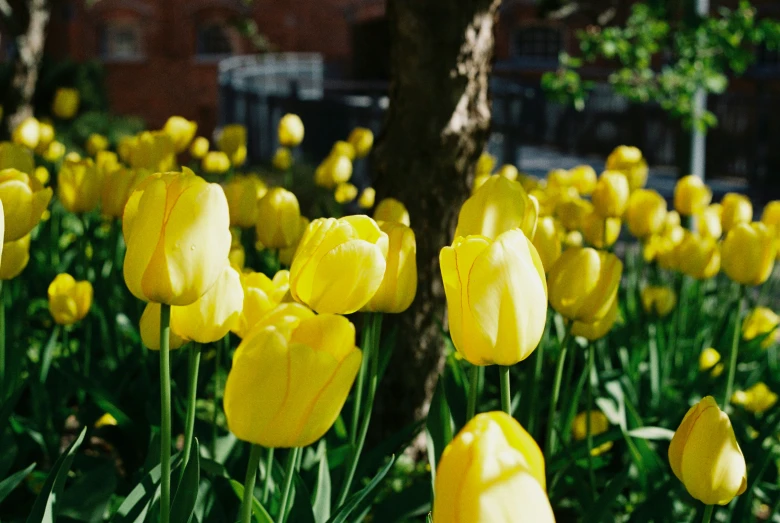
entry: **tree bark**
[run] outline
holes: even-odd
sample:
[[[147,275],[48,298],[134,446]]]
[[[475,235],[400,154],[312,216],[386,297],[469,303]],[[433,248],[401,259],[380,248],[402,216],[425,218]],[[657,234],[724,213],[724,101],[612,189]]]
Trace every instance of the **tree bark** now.
[[[26,30],[16,38],[17,54],[14,66],[14,75],[12,81],[12,90],[9,110],[8,123],[9,131],[11,131],[25,118],[33,115],[32,102],[43,56],[46,37],[46,29],[50,16],[50,6],[48,0],[29,0],[27,4],[29,12],[29,20]]]
[[[390,103],[383,131],[378,139],[374,161],[378,175],[376,186],[379,197],[396,197],[408,208],[417,241],[418,287],[416,299],[409,310],[393,320],[399,328],[393,356],[379,391],[374,430],[375,437],[385,436],[426,415],[437,377],[444,363],[442,328],[444,321],[445,301],[438,260],[440,249],[451,242],[458,211],[469,192],[469,183],[476,160],[484,149],[489,133],[491,113],[488,85],[494,50],[494,27],[500,0],[388,0],[387,9],[392,44],[391,61]]]

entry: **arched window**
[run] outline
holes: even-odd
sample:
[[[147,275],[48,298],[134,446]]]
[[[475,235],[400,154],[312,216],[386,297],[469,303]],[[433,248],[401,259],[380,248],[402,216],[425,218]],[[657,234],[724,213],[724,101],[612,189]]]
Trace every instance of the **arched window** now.
[[[197,54],[200,56],[211,56],[228,55],[233,53],[233,39],[229,29],[224,24],[216,23],[208,23],[199,26],[197,33]]]

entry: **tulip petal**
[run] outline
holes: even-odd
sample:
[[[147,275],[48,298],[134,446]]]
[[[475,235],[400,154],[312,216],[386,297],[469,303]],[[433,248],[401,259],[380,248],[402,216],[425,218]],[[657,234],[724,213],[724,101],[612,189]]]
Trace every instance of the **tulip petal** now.
[[[132,225],[125,230],[125,241],[127,245],[127,249],[123,269],[126,284],[133,295],[145,301],[149,301],[152,297],[146,295],[141,282],[146,279],[145,272],[158,246],[152,241],[144,241],[150,238],[160,238],[163,227],[166,187],[165,182],[157,178],[150,182],[143,191],[138,193],[138,202],[134,209],[130,209],[130,204],[126,208],[125,216],[132,220]],[[129,208],[131,215],[127,216]]]

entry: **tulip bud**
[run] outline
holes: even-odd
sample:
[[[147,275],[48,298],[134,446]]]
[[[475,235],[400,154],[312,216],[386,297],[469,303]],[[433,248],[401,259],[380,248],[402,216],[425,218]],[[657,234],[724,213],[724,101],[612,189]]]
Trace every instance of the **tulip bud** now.
[[[538,202],[534,199],[529,197],[519,182],[509,180],[500,176],[493,176],[474,194],[468,198],[461,208],[455,233],[455,237],[474,235],[482,235],[492,240],[497,238],[502,233],[515,228],[521,228],[527,237],[532,238],[534,232],[538,215]]]
[[[72,88],[65,88],[63,87],[56,90],[52,105],[52,113],[58,118],[66,120],[72,119],[78,111],[80,100],[79,90]]]
[[[763,211],[760,221],[769,227],[774,229],[776,235],[780,236],[780,200],[775,200],[767,203]]]
[[[27,117],[15,128],[12,134],[12,138],[13,142],[32,150],[36,148],[40,139],[40,130],[39,121],[33,117]]]
[[[100,134],[96,133],[92,133],[88,138],[85,145],[85,148],[90,156],[95,157],[98,153],[98,152],[107,150],[109,146],[109,142],[107,138]]]
[[[200,136],[194,139],[191,144],[189,150],[190,155],[195,159],[202,159],[209,151],[210,144],[207,138]]]
[[[506,165],[501,166],[496,173],[499,176],[501,176],[511,181],[516,181],[518,177],[519,173],[518,169],[514,165],[508,164],[504,164]]]
[[[230,162],[233,166],[238,167],[244,164],[247,154],[247,131],[246,127],[240,124],[231,124],[223,127],[220,132],[217,139],[217,148],[228,156]]]
[[[587,323],[592,323],[606,316],[616,297],[623,267],[621,261],[613,254],[589,248],[570,248],[565,251],[551,269],[548,278],[550,303],[553,308],[567,319]]]
[[[577,231],[570,231],[564,236],[563,243],[563,250],[576,247],[580,248],[583,247],[584,241],[581,232]]]
[[[294,194],[281,187],[270,189],[257,203],[257,214],[256,231],[258,240],[267,248],[285,248],[293,244],[299,232],[300,217],[300,210],[298,200]]]
[[[359,127],[352,130],[348,138],[348,142],[353,146],[356,158],[363,158],[368,155],[373,145],[374,139],[374,135],[370,129]]]
[[[279,305],[289,289],[289,271],[279,271],[271,281],[264,273],[254,272],[249,272],[241,275],[240,281],[243,291],[243,304],[238,318],[231,330],[241,338],[245,338],[257,323],[270,311]]]
[[[767,281],[772,271],[777,253],[777,245],[774,241],[774,232],[761,222],[741,223],[730,230],[722,244],[723,270],[731,280],[743,285],[759,285]]]
[[[290,270],[290,291],[295,300],[308,306],[319,313],[351,314],[367,304],[380,287],[385,272],[389,238],[370,217],[360,215],[334,219],[317,219],[310,224],[301,240]]]
[[[358,191],[357,187],[349,183],[340,183],[336,188],[334,194],[334,198],[337,203],[344,204],[351,202],[357,197]]]
[[[304,137],[304,126],[302,121],[298,115],[288,113],[283,116],[279,122],[278,127],[278,138],[281,146],[291,148],[300,145]]]
[[[695,233],[686,231],[682,242],[674,248],[675,265],[678,270],[687,275],[695,279],[700,280],[708,279],[715,276],[719,272],[721,265],[721,252],[716,242],[710,238],[705,238]]]
[[[689,216],[699,214],[709,205],[712,198],[712,192],[704,183],[701,178],[694,175],[688,175],[679,179],[675,185],[674,194],[674,208],[682,215]]]
[[[575,188],[580,195],[591,195],[595,189],[597,182],[597,174],[591,165],[580,165],[568,170],[571,178],[571,186]]]
[[[277,170],[282,171],[286,171],[290,169],[293,163],[293,159],[291,150],[285,147],[281,147],[276,150],[272,159],[272,166]]]
[[[298,232],[292,244],[288,247],[280,249],[278,255],[279,261],[284,265],[289,267],[291,264],[298,247],[299,243],[310,223],[309,219],[305,217],[300,217]]]
[[[126,142],[127,154],[129,154],[129,162],[132,168],[142,168],[147,169],[153,172],[162,172],[171,171],[176,168],[176,158],[173,140],[168,134],[161,131],[141,132],[131,143]]]
[[[43,151],[42,156],[48,161],[53,163],[57,161],[65,155],[66,149],[65,145],[60,142],[55,140],[49,144],[45,151]]]
[[[571,171],[564,169],[553,169],[547,173],[546,178],[549,189],[560,190],[570,188],[573,183],[573,177]]]
[[[169,135],[173,139],[174,148],[177,153],[183,152],[189,145],[195,136],[198,126],[196,122],[188,120],[180,116],[170,116],[163,127],[163,131]]]
[[[341,316],[325,314],[301,319],[285,326],[272,325],[255,331],[240,344],[235,353],[232,367],[227,379],[224,396],[224,408],[229,428],[239,439],[267,447],[303,447],[314,443],[326,433],[337,419],[357,374],[362,358],[361,352],[355,345],[355,328],[347,319]],[[251,398],[262,398],[262,401],[247,401]]]
[[[605,168],[611,170],[623,172],[627,178],[631,192],[641,188],[646,184],[648,172],[647,164],[642,155],[642,152],[637,147],[621,145],[615,148],[607,158]]]
[[[410,226],[410,216],[405,206],[399,201],[393,198],[385,198],[379,202],[374,211],[373,219],[377,221],[389,221],[401,223],[407,226]]]
[[[563,231],[554,218],[547,216],[539,219],[533,239],[533,244],[536,249],[546,273],[550,269],[560,256],[562,252]]]
[[[475,166],[475,175],[478,176],[492,173],[496,163],[496,158],[488,153],[484,151],[479,157]]]
[[[619,237],[621,229],[621,222],[620,218],[603,218],[596,212],[592,212],[584,216],[581,227],[581,231],[586,242],[599,249],[611,247],[616,242]]]
[[[123,218],[123,232],[127,248],[124,264],[125,281],[132,294],[142,300],[181,306],[191,304],[208,291],[222,272],[230,249],[229,214],[224,192],[218,185],[208,183],[187,169],[186,173],[158,173],[144,179],[132,193],[125,207]]]
[[[230,169],[231,163],[227,154],[221,151],[210,151],[202,158],[201,167],[204,172],[210,174],[224,174]]]
[[[3,203],[3,207],[5,226],[5,242],[14,241],[28,235],[39,222],[52,197],[52,189],[43,187],[39,181],[28,174],[13,168],[0,170],[0,199]]]
[[[621,217],[627,208],[630,191],[628,181],[626,177],[622,172],[614,171],[605,171],[601,175],[592,194],[592,201],[596,211],[603,217]]]
[[[17,240],[6,241],[3,246],[2,258],[0,261],[0,280],[10,280],[18,276],[28,264],[30,257],[29,248],[30,250],[30,236],[29,234]]]
[[[728,415],[720,410],[712,396],[707,396],[689,410],[671,441],[668,452],[669,461],[673,472],[694,498],[708,505],[726,505],[736,496],[745,492],[747,484],[745,460],[737,441]]]
[[[100,179],[92,159],[85,160],[75,161],[66,160],[60,169],[58,176],[57,194],[64,208],[72,213],[82,213],[89,212],[96,208],[100,201]]]
[[[39,139],[38,143],[36,147],[36,152],[40,154],[46,151],[48,147],[53,141],[55,137],[55,131],[53,127],[50,122],[46,121],[40,121],[39,124]]]
[[[712,204],[703,210],[697,217],[697,223],[696,221],[697,230],[702,236],[711,238],[717,241],[722,235],[721,216],[722,212],[722,208],[720,204]]]
[[[714,378],[719,376],[722,374],[724,367],[722,363],[720,363],[721,357],[718,351],[713,348],[707,348],[700,353],[699,360],[699,368],[700,372],[712,371],[709,373]]]
[[[581,441],[587,438],[588,429],[588,416],[590,419],[590,433],[594,436],[607,432],[610,425],[608,418],[599,409],[587,412],[582,412],[576,415],[572,423],[572,436],[575,441]],[[591,450],[591,455],[596,456],[600,455],[609,450],[613,444],[612,442],[607,442]]]
[[[90,281],[76,281],[70,274],[62,273],[57,275],[48,288],[49,310],[56,323],[62,325],[71,325],[83,319],[89,311],[93,297],[93,289]]]
[[[542,263],[534,246],[521,229],[511,229],[499,235],[494,241],[482,236],[457,237],[452,246],[443,248],[440,253],[440,263],[448,309],[449,326],[454,346],[465,359],[475,365],[512,365],[527,358],[536,348],[542,336],[546,319],[547,291]]]
[[[583,225],[586,216],[595,213],[594,207],[592,203],[577,197],[570,199],[565,199],[555,206],[555,213],[563,226],[568,231],[577,231],[581,229]]]
[[[11,142],[0,142],[0,171],[13,168],[31,176],[35,168],[35,163],[31,151],[24,147]]]
[[[641,300],[645,313],[652,314],[662,317],[667,316],[675,307],[677,303],[677,297],[675,292],[672,288],[664,286],[647,286],[641,290]]]
[[[353,171],[353,167],[352,162],[349,157],[343,154],[331,154],[319,165],[315,171],[315,184],[328,189],[332,189],[340,183],[345,183],[351,178]]]
[[[106,174],[102,182],[101,197],[101,212],[103,216],[114,218],[121,218],[123,214],[125,206],[131,194],[137,185],[145,178],[151,174],[148,170],[139,170],[135,171],[127,168],[122,167]]]
[[[472,184],[471,193],[472,195],[476,193],[478,189],[482,187],[486,181],[494,175],[488,174],[480,174],[475,177]]]
[[[731,399],[731,403],[743,406],[749,412],[756,414],[760,414],[768,410],[776,404],[778,399],[778,395],[769,389],[767,385],[763,382],[759,382],[744,391],[739,390],[734,392]]]
[[[248,228],[256,226],[258,222],[258,202],[268,191],[266,185],[258,176],[252,175],[234,176],[223,187],[229,207],[230,219],[231,226],[244,228]]]
[[[735,193],[727,193],[724,197],[721,203],[722,208],[721,219],[722,231],[726,234],[737,225],[741,223],[750,223],[753,216],[753,210],[751,200],[744,195]]]
[[[470,522],[519,522],[551,523],[555,521],[546,493],[544,456],[535,441],[514,418],[502,412],[481,413],[469,421],[444,450],[436,472],[433,514],[433,523]]]
[[[143,345],[151,350],[160,351],[160,330],[161,306],[159,303],[151,302],[146,305],[139,322],[139,329]],[[184,345],[187,341],[170,329],[169,332],[169,349],[174,350],[179,348]]]
[[[572,322],[571,333],[576,336],[584,337],[590,341],[594,341],[603,338],[612,329],[618,318],[618,300],[616,296],[612,302],[604,317],[587,323],[579,321]]]
[[[745,341],[749,341],[759,337],[764,337],[761,343],[761,348],[767,348],[775,342],[775,334],[777,329],[780,324],[780,317],[771,310],[765,307],[757,307],[748,313],[743,322],[742,327],[742,337]]]
[[[384,277],[379,288],[363,309],[367,311],[391,313],[399,313],[405,311],[411,304],[415,298],[417,287],[416,243],[414,232],[408,226],[395,222],[381,222],[378,227],[387,234],[389,240]]]
[[[371,209],[374,205],[376,193],[374,188],[370,187],[366,187],[361,193],[358,199],[358,206],[362,209]]]
[[[625,219],[630,232],[636,237],[642,239],[654,234],[660,233],[664,228],[667,211],[667,206],[666,201],[657,191],[644,189],[639,189],[631,194],[625,216]]]

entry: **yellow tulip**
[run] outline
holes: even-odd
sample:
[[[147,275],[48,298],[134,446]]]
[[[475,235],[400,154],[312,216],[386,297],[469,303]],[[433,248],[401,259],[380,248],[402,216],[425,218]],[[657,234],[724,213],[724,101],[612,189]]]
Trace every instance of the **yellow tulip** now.
[[[161,306],[159,303],[151,302],[146,305],[139,322],[139,329],[143,345],[151,350],[160,351],[160,330]],[[179,348],[184,345],[187,341],[170,329],[169,340],[169,349],[174,350]]]
[[[762,213],[761,222],[769,227],[774,229],[776,235],[780,236],[780,200],[775,200],[767,203]]]
[[[122,218],[125,206],[131,194],[137,185],[144,179],[151,174],[150,171],[141,169],[134,170],[122,167],[107,173],[102,182],[101,197],[101,212],[103,216],[117,219]]]
[[[125,281],[132,294],[142,300],[181,306],[191,304],[208,291],[222,272],[230,249],[229,216],[228,205],[222,190],[217,184],[210,184],[188,170],[184,173],[158,173],[144,179],[132,193],[125,207],[123,219],[123,232],[127,248],[124,264]]]
[[[209,151],[210,145],[208,139],[204,137],[200,136],[194,139],[190,145],[189,150],[190,156],[195,159],[202,159]]]
[[[35,150],[37,153],[42,154],[46,151],[48,147],[54,140],[55,136],[55,132],[54,128],[50,122],[46,121],[40,121],[39,124],[39,140],[37,146]]]
[[[111,151],[106,150],[102,151],[99,151],[96,156],[94,162],[97,174],[101,180],[110,172],[121,167],[117,154]]]
[[[580,336],[592,341],[603,338],[612,329],[618,318],[618,300],[616,296],[607,311],[606,315],[599,319],[589,322],[573,321],[571,328],[571,333],[576,336]]]
[[[484,236],[492,240],[497,238],[502,233],[515,228],[521,228],[527,237],[532,238],[535,230],[538,213],[538,203],[534,198],[529,197],[519,182],[509,180],[500,176],[492,176],[477,192],[467,199],[461,208],[455,233],[455,237],[475,235]]]
[[[548,189],[559,190],[570,188],[573,184],[573,176],[571,171],[558,168],[560,169],[554,169],[548,172],[546,176],[546,180],[548,185]]]
[[[247,151],[247,131],[246,127],[240,124],[230,124],[222,128],[217,139],[217,148],[228,156],[231,164],[236,167],[243,165],[246,159]]]
[[[298,115],[289,113],[281,118],[278,125],[278,139],[281,146],[288,147],[296,147],[304,140],[304,126],[302,121]]]
[[[3,203],[5,227],[5,242],[17,240],[29,234],[34,227],[38,224],[52,197],[52,188],[46,188],[35,178],[14,168],[0,170],[0,199]]]
[[[272,280],[262,273],[256,272],[248,272],[241,275],[240,281],[243,291],[243,304],[236,322],[232,329],[241,339],[245,338],[257,323],[269,312],[279,305],[289,289],[289,271],[279,271]]]
[[[139,140],[138,136],[123,135],[118,139],[117,146],[117,153],[120,159],[127,164],[131,164]]]
[[[99,428],[109,426],[117,426],[118,422],[114,416],[109,413],[105,413],[95,422],[94,427]]]
[[[768,410],[776,404],[779,396],[774,392],[770,390],[766,384],[762,382],[758,382],[747,390],[743,391],[739,390],[734,392],[731,399],[731,403],[743,406],[748,411],[756,414],[760,414]]]
[[[759,285],[767,281],[772,271],[777,253],[777,245],[774,241],[774,232],[761,222],[740,223],[728,232],[722,244],[722,262],[723,270],[731,280],[743,285]]]
[[[357,197],[358,191],[357,187],[352,184],[348,183],[340,183],[336,188],[334,194],[334,198],[337,203],[344,204],[351,202]]]
[[[563,246],[564,250],[575,247],[583,247],[584,243],[583,237],[581,232],[577,231],[569,231],[564,237],[563,242]]]
[[[257,175],[246,175],[242,176],[234,176],[223,187],[229,207],[231,226],[245,228],[255,227],[258,222],[258,202],[268,191],[266,184]]]
[[[667,212],[667,206],[666,201],[657,191],[644,189],[640,189],[633,192],[630,197],[625,215],[625,219],[630,232],[636,237],[641,239],[661,232],[665,225],[665,220]]]
[[[272,159],[272,166],[277,170],[282,171],[286,171],[290,169],[293,163],[293,158],[291,150],[289,148],[281,147],[276,150]]]
[[[87,139],[85,147],[87,151],[90,156],[95,157],[98,153],[98,152],[107,150],[109,146],[109,142],[107,138],[100,134],[96,133],[92,133]]]
[[[223,174],[229,170],[231,166],[230,160],[227,154],[221,151],[210,151],[202,158],[201,167],[204,172],[210,174]]]
[[[570,248],[565,251],[551,269],[548,278],[550,305],[567,319],[587,323],[592,323],[605,317],[616,297],[623,267],[621,261],[613,254],[589,248]]]
[[[757,307],[747,314],[742,325],[742,337],[745,341],[749,341],[759,337],[765,336],[761,343],[762,348],[767,348],[775,342],[775,334],[777,329],[780,324],[780,317],[770,309],[765,307]]]
[[[62,273],[57,275],[48,288],[49,310],[56,323],[62,325],[71,325],[83,319],[89,311],[93,297],[93,287],[89,281],[76,281],[70,274]]]
[[[596,211],[603,217],[621,217],[627,208],[630,192],[628,180],[622,172],[606,170],[602,173],[592,194],[592,202]]]
[[[587,438],[587,430],[588,416],[590,419],[590,431],[593,436],[605,433],[609,430],[610,423],[606,416],[599,409],[587,412],[581,412],[576,415],[572,423],[572,436],[575,441],[581,441]],[[596,456],[600,455],[609,450],[613,444],[612,442],[607,442],[591,450],[591,455]]]
[[[401,223],[407,226],[410,226],[410,216],[406,208],[403,203],[393,198],[385,198],[379,202],[374,211],[373,218],[377,221],[391,221]]]
[[[726,234],[737,225],[741,223],[751,223],[753,216],[753,211],[752,204],[749,198],[744,195],[735,193],[727,193],[724,197],[721,203],[722,210],[721,215],[721,222],[723,233]]]
[[[3,246],[2,258],[0,261],[0,280],[11,280],[18,276],[28,264],[30,257],[29,248],[30,250],[30,236],[29,234],[17,240],[6,241]]]
[[[568,231],[580,230],[583,225],[585,217],[595,212],[593,204],[586,200],[577,197],[570,199],[565,199],[555,206],[555,214],[558,218],[563,226]]]
[[[353,164],[349,157],[343,154],[331,154],[315,169],[315,184],[328,189],[332,189],[339,184],[347,182],[351,178],[353,171]]]
[[[469,421],[443,451],[436,473],[433,512],[433,523],[482,522],[493,522],[518,523],[522,522],[553,523],[555,519],[546,494],[545,465],[541,450],[528,432],[513,418],[503,412],[480,413]]]
[[[747,484],[745,460],[738,444],[728,415],[720,410],[712,396],[707,396],[689,410],[685,416],[671,441],[668,452],[669,461],[674,474],[684,485],[691,496],[707,505],[726,505],[736,496],[745,492]]]
[[[58,118],[66,120],[72,119],[78,111],[80,100],[80,95],[78,90],[74,88],[67,88],[61,87],[56,90],[51,109],[53,114]]]
[[[353,146],[356,158],[363,158],[367,156],[371,150],[374,142],[374,137],[373,133],[370,129],[359,127],[352,130],[348,138],[348,142]]]
[[[258,240],[267,248],[282,248],[289,247],[295,241],[299,231],[300,217],[300,210],[298,200],[293,193],[283,188],[278,187],[270,190],[260,199],[257,205],[257,214],[256,231]]]
[[[550,215],[539,219],[533,239],[533,244],[536,249],[546,273],[550,269],[560,256],[562,252],[563,231],[558,223]]]
[[[135,137],[132,141],[126,145],[129,163],[134,168],[138,169],[140,168],[147,169],[153,172],[163,172],[170,171],[176,168],[176,157],[173,139],[166,133],[162,131],[144,131]]]
[[[65,209],[74,213],[82,213],[89,212],[96,208],[100,201],[101,181],[94,163],[91,158],[86,160],[75,161],[65,160],[58,174],[58,182],[57,191],[60,201]]]
[[[46,150],[42,152],[42,156],[49,162],[55,162],[64,156],[66,152],[66,148],[64,144],[60,142],[55,140],[50,143],[46,149]]]
[[[355,328],[345,317],[334,315],[324,314],[300,319],[296,323],[281,326],[271,325],[253,331],[237,348],[225,387],[224,406],[228,427],[239,439],[267,447],[303,447],[314,443],[326,433],[337,419],[361,365],[362,354],[355,344]]]
[[[494,241],[482,236],[457,237],[452,246],[443,248],[440,253],[440,263],[448,309],[449,326],[454,346],[465,359],[475,365],[512,365],[527,358],[536,348],[542,336],[546,319],[547,288],[542,263],[534,246],[521,229],[511,229],[499,235]]]
[[[27,117],[13,130],[12,137],[13,142],[32,150],[36,148],[40,139],[40,128],[39,121],[33,117]]]
[[[496,173],[496,175],[501,176],[510,180],[511,181],[516,181],[519,175],[518,169],[514,165],[508,164],[504,164],[506,165],[501,166]]]
[[[643,157],[642,153],[637,147],[621,145],[617,147],[611,152],[606,161],[605,169],[623,172],[627,178],[631,192],[645,186],[648,174],[648,167],[646,162]]]
[[[33,157],[32,152],[24,147],[11,142],[0,142],[0,171],[8,169],[15,169],[32,176],[35,167],[35,163]]]
[[[486,181],[494,175],[488,174],[483,174],[475,176],[472,184],[471,193],[472,195],[476,193],[478,189],[482,187]]]
[[[496,163],[496,158],[488,153],[484,151],[478,158],[477,162],[475,166],[475,175],[478,176],[492,173]]]
[[[293,298],[320,313],[350,314],[364,307],[380,287],[385,272],[389,238],[370,217],[360,215],[334,219],[318,219],[311,222],[301,240],[290,270],[290,288]]]
[[[714,239],[703,237],[696,233],[686,231],[682,242],[674,248],[674,263],[676,268],[684,274],[698,280],[704,280],[715,276],[720,271],[722,257],[720,248]]]
[[[597,174],[593,167],[589,165],[579,165],[569,170],[571,185],[573,187],[582,195],[590,195],[594,191],[597,184]]]
[[[340,140],[336,141],[331,149],[329,156],[345,156],[351,161],[355,160],[356,154],[355,148],[351,142],[345,141]]]
[[[647,286],[641,290],[641,300],[645,313],[652,314],[662,317],[666,317],[676,307],[677,301],[677,297],[675,292],[672,288],[664,286]]]
[[[701,179],[695,175],[688,175],[679,179],[675,185],[674,194],[674,208],[682,215],[688,216],[700,214],[710,203],[712,198],[712,193],[709,187],[707,187]]]
[[[200,343],[211,343],[220,340],[237,325],[241,312],[244,299],[243,289],[239,275],[233,268],[226,264],[216,281],[208,291],[196,301],[189,305],[181,307],[173,307],[171,311],[171,329],[180,337]]]
[[[376,193],[375,189],[371,187],[366,187],[361,193],[358,199],[358,206],[362,209],[371,209],[374,205]]]
[[[411,304],[415,298],[417,287],[416,243],[414,232],[408,226],[395,222],[379,222],[379,228],[387,234],[389,240],[386,261],[386,268],[382,282],[379,288],[362,310],[369,311],[391,313],[399,313],[405,311]]]
[[[244,248],[239,241],[239,244],[232,243],[228,256],[228,260],[231,266],[238,271],[243,271],[245,266],[246,260],[246,253]]]
[[[298,247],[299,243],[310,223],[309,219],[302,216],[299,221],[299,225],[298,232],[292,244],[288,247],[280,249],[278,253],[278,260],[284,265],[289,267],[291,264]]]
[[[721,220],[722,208],[720,204],[712,204],[703,210],[697,217],[696,226],[698,231],[702,236],[711,238],[717,240],[721,237],[723,232],[721,224]]]
[[[175,152],[180,153],[187,149],[196,134],[198,126],[196,122],[188,120],[180,116],[170,116],[166,122],[162,130],[169,135],[173,141]]]
[[[586,242],[595,247],[601,249],[611,247],[616,242],[619,237],[622,223],[620,218],[604,218],[595,211],[586,215],[583,219],[581,227],[581,231]]]
[[[721,357],[720,353],[715,349],[710,347],[701,352],[699,358],[699,372],[705,372],[709,371],[712,377],[718,377],[723,372],[724,368],[723,364],[720,363]]]

